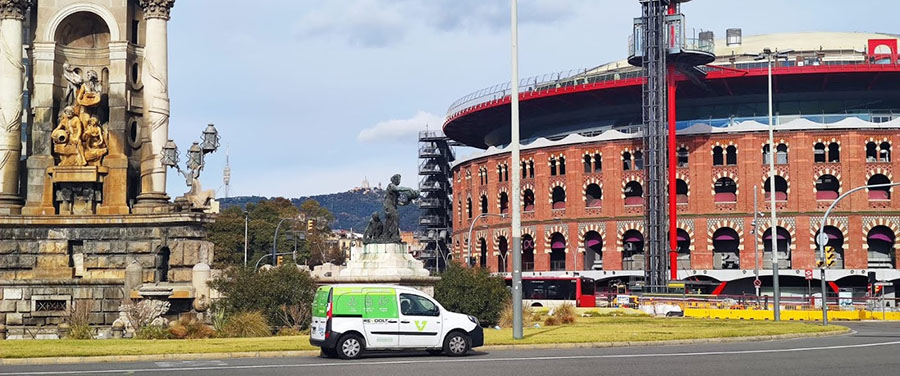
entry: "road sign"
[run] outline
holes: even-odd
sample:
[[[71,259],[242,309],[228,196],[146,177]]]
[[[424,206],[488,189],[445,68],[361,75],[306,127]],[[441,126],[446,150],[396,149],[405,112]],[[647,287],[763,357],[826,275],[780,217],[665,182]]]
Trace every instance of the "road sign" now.
[[[808,280],[812,280],[813,278],[813,270],[811,269],[806,269],[805,272],[805,279]]]
[[[758,288],[762,286],[762,283],[760,279],[755,279],[753,283],[756,288]]]

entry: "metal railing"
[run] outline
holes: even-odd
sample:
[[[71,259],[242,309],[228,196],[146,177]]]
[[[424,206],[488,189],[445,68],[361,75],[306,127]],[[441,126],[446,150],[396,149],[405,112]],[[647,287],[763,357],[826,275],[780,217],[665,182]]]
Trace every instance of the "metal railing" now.
[[[566,262],[563,260],[552,260],[550,264],[550,270],[553,271],[562,271],[566,270]]]
[[[592,68],[573,69],[540,75],[521,79],[518,86],[520,95],[526,95],[533,92],[553,90],[603,82],[642,78],[641,69],[624,63],[603,65]],[[790,54],[791,60],[778,62],[775,68],[813,66],[854,65],[869,64],[866,56],[862,51],[846,50],[834,52],[824,55],[817,51],[804,51]],[[475,91],[458,99],[449,106],[446,117],[451,118],[462,111],[480,105],[509,98],[511,82],[506,82]],[[730,63],[726,60],[720,60],[702,68],[708,71],[713,70],[718,66],[729,69],[745,70],[766,68],[766,63],[753,61]],[[714,45],[698,38],[686,38],[684,49],[714,53]]]

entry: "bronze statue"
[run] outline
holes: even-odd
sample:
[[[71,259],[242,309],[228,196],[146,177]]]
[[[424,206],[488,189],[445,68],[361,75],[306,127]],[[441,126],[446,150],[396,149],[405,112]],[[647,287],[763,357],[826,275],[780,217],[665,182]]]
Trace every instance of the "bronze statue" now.
[[[378,212],[375,212],[370,219],[364,233],[363,238],[363,243],[366,244],[379,242],[382,236],[383,230],[383,226]]]
[[[407,205],[420,196],[415,189],[399,186],[401,177],[398,173],[391,177],[391,183],[387,186],[383,203],[384,213],[384,220],[382,221],[377,212],[373,214],[365,231],[363,240],[364,244],[379,243],[402,243],[399,229],[398,206],[402,206]]]

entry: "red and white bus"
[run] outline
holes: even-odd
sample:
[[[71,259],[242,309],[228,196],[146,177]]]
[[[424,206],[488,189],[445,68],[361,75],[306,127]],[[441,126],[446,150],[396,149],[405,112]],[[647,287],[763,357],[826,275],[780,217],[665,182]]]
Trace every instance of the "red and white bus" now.
[[[596,299],[595,282],[592,278],[584,277],[550,277],[544,276],[522,277],[523,290],[523,304],[532,307],[551,307],[560,305],[566,302],[572,303],[577,307],[596,307]],[[512,282],[511,277],[506,277],[506,283],[509,288]]]

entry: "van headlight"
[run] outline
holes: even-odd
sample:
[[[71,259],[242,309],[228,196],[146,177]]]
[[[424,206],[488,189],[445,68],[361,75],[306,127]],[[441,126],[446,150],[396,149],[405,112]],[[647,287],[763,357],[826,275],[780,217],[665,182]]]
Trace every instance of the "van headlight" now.
[[[479,324],[479,322],[477,318],[473,316],[469,315],[467,316],[470,321],[476,324]]]

